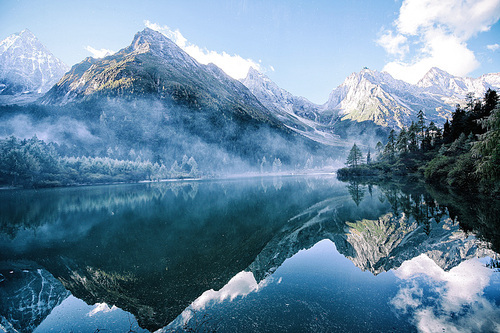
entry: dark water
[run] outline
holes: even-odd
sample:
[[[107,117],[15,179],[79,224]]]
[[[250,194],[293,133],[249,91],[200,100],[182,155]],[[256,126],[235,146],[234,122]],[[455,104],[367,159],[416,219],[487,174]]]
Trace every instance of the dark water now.
[[[330,176],[309,176],[216,181],[162,183],[0,192],[0,332],[141,332],[146,331],[241,332],[500,332],[500,275],[498,265],[500,204],[491,200],[445,194],[413,184],[373,186],[343,183]]]

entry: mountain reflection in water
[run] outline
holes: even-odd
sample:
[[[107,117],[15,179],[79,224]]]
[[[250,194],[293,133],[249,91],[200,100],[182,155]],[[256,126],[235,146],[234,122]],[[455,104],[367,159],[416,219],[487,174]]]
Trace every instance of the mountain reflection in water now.
[[[401,187],[339,183],[333,176],[268,178],[224,181],[180,182],[0,192],[0,324],[8,331],[44,331],[57,324],[59,329],[120,330],[133,324],[150,331],[198,330],[203,331],[430,331],[466,327],[473,331],[489,331],[500,326],[499,287],[494,269],[498,242],[496,223],[500,205],[492,201],[473,204],[417,186]],[[76,309],[83,309],[87,303],[87,315],[78,317]],[[90,318],[103,317],[99,324],[89,323]],[[37,273],[45,278],[32,279]]]

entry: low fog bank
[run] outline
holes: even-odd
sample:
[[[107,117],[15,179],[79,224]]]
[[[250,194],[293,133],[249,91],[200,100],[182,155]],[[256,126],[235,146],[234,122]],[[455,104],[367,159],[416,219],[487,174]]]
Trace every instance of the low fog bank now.
[[[172,177],[221,177],[239,174],[283,174],[313,172],[320,170],[332,171],[341,166],[347,148],[323,145],[303,137],[285,128],[279,128],[274,124],[258,121],[250,117],[233,113],[208,111],[170,105],[160,100],[126,100],[109,98],[104,100],[86,102],[64,106],[18,105],[0,107],[0,137],[3,143],[3,155],[9,154],[6,141],[12,136],[19,139],[14,145],[11,141],[10,147],[16,147],[20,154],[34,156],[33,146],[44,145],[41,149],[56,160],[64,159],[65,167],[78,168],[85,157],[85,163],[118,165],[120,160],[141,163],[141,169],[164,170],[156,175],[156,179]],[[152,179],[154,172],[146,171],[147,179]]]

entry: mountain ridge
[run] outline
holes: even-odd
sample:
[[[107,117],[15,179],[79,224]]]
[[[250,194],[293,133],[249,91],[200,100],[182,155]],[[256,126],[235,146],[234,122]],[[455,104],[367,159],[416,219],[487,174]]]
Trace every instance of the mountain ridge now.
[[[433,66],[422,78],[417,84],[412,84],[396,79],[386,72],[381,72],[365,68],[348,76],[343,83],[333,89],[325,103],[321,105],[313,103],[302,97],[294,96],[274,83],[268,77],[252,68],[246,78],[241,80],[265,106],[282,115],[290,115],[303,118],[298,120],[308,122],[308,126],[314,128],[331,125],[334,121],[349,120],[357,122],[370,121],[381,126],[393,128],[401,128],[409,126],[411,122],[416,120],[416,116],[419,110],[423,110],[429,120],[441,125],[450,117],[457,104],[464,104],[468,93],[472,93],[477,98],[482,98],[487,89],[500,89],[500,73],[493,73],[485,74],[475,79],[454,76]],[[286,121],[286,117],[280,117]]]
[[[494,73],[486,74],[476,79],[456,77],[440,69],[432,67],[418,83],[414,85],[394,78],[388,73],[371,70],[366,68],[359,72],[351,74],[344,82],[332,91],[327,102],[323,105],[323,109],[334,113],[342,119],[350,119],[355,121],[370,120],[382,126],[397,128],[407,127],[411,122],[416,120],[417,111],[423,110],[427,117],[428,121],[432,121],[441,126],[451,115],[457,104],[464,104],[468,92],[474,93],[475,98],[482,98],[487,89],[500,89],[500,73]]]

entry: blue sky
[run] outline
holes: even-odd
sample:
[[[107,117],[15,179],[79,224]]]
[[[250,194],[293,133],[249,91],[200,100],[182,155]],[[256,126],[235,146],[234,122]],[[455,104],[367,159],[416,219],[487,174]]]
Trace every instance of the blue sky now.
[[[396,77],[410,82],[418,80],[430,67],[437,66],[455,75],[476,77],[482,74],[500,71],[500,0],[388,0],[384,1],[362,0],[320,1],[274,0],[150,1],[106,0],[90,1],[10,1],[0,0],[0,40],[28,27],[53,54],[68,64],[72,65],[100,50],[116,51],[130,44],[134,34],[147,25],[162,31],[184,47],[188,53],[200,57],[199,61],[213,61],[232,75],[239,76],[252,64],[265,73],[280,86],[294,94],[303,96],[317,103],[325,103],[332,89],[342,83],[345,77],[366,67],[377,70],[386,70]]]

